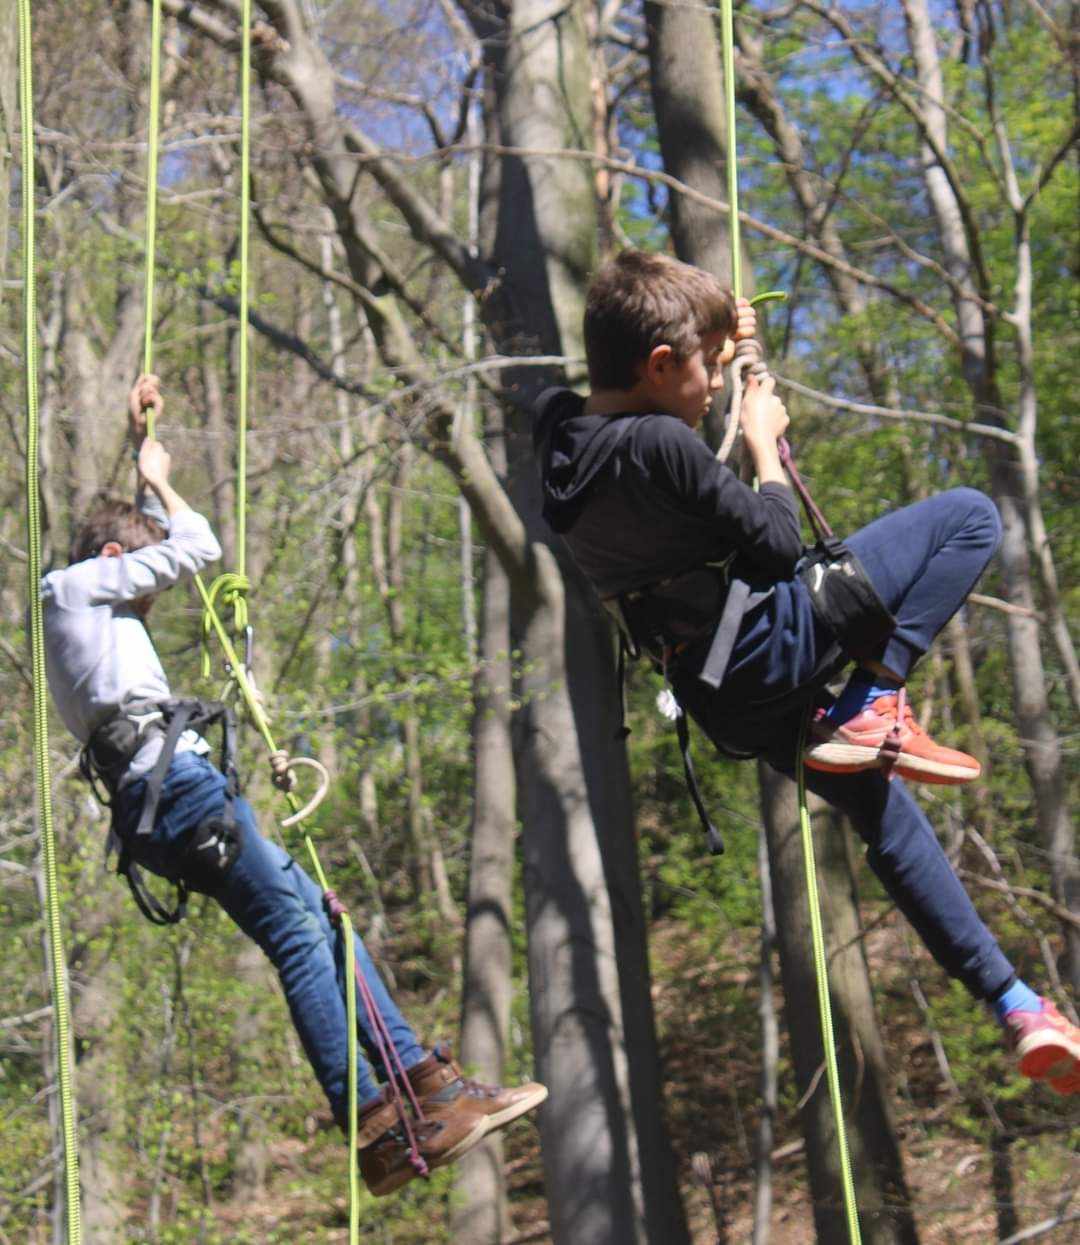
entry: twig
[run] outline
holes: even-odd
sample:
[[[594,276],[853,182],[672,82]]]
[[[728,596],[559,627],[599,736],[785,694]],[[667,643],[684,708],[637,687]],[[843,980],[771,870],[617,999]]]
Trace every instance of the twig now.
[[[983,436],[1013,445],[1021,445],[1021,440],[1015,433],[1003,428],[965,421],[933,412],[889,408],[871,404],[856,402],[824,393],[782,376],[773,376],[778,384],[828,407],[868,416],[902,420],[909,420],[943,426],[958,431]]]

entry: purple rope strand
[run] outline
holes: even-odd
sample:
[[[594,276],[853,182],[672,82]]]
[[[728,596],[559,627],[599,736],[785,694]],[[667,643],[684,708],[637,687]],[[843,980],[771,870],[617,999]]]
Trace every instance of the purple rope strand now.
[[[393,1043],[384,1019],[368,984],[354,960],[354,975],[383,1066],[387,1074],[393,1103],[406,1136],[410,1163],[420,1176],[429,1175],[428,1167],[420,1152],[418,1142],[401,1093],[400,1084],[404,1084],[411,1104],[419,1122],[425,1122],[425,1117]],[[341,917],[347,912],[333,890],[326,889],[323,900],[329,919],[340,931]]]

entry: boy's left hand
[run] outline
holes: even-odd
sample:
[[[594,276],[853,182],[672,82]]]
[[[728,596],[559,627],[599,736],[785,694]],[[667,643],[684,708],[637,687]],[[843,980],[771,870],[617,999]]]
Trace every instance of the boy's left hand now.
[[[746,340],[754,338],[756,334],[756,311],[751,305],[748,299],[740,297],[736,301],[737,324],[734,336],[734,341]]]
[[[128,408],[129,418],[129,431],[136,448],[141,445],[147,434],[147,409],[152,408],[157,419],[163,411],[163,399],[159,390],[160,379],[154,375],[144,374],[137,379],[130,392]]]

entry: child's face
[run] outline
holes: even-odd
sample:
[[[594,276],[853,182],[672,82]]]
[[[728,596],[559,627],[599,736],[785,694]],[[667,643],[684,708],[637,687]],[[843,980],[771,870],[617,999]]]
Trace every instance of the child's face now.
[[[679,419],[693,429],[697,427],[708,412],[714,395],[723,389],[723,369],[733,360],[735,348],[733,340],[718,332],[705,335],[698,349],[686,359],[680,360],[670,357],[665,366],[656,377],[656,400],[663,410]]]

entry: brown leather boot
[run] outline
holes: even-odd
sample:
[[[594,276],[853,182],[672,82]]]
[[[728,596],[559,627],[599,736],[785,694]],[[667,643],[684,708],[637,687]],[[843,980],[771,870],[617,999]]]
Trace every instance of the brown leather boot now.
[[[546,1087],[535,1082],[509,1087],[490,1086],[464,1076],[458,1064],[453,1060],[447,1047],[440,1045],[427,1058],[408,1070],[407,1075],[426,1118],[435,1120],[454,1119],[464,1115],[482,1122],[482,1132],[466,1146],[459,1147],[451,1158],[445,1158],[443,1162],[452,1161],[474,1145],[485,1135],[503,1127],[523,1114],[539,1106],[549,1096]]]
[[[396,1106],[384,1089],[379,1096],[361,1105],[358,1110],[357,1144],[361,1174],[370,1192],[377,1198],[390,1194],[420,1174],[412,1162],[408,1138],[399,1118]],[[429,1169],[445,1165],[480,1141],[485,1133],[483,1122],[467,1112],[457,1112],[410,1120],[420,1156]],[[407,1102],[406,1110],[412,1112]]]

